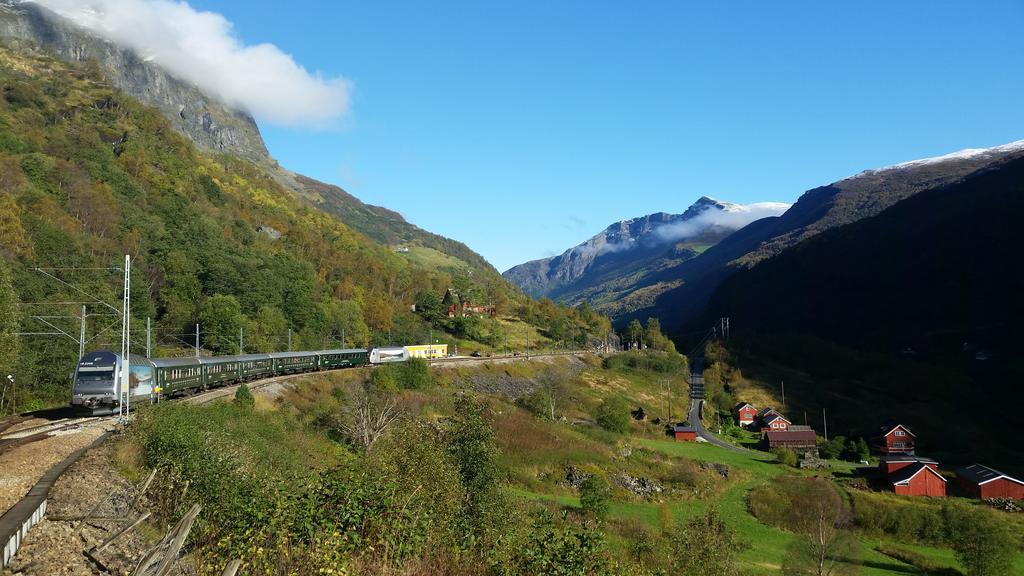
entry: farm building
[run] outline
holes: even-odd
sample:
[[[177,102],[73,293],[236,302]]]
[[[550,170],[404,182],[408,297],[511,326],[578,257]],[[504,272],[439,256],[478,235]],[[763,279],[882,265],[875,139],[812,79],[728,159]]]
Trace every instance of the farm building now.
[[[673,435],[676,440],[689,441],[696,441],[697,436],[695,427],[682,425],[673,426]]]
[[[879,458],[879,470],[882,475],[889,476],[901,469],[909,467],[918,464],[922,464],[937,469],[937,461],[927,458],[910,455],[890,455]]]
[[[880,437],[876,438],[875,445],[876,451],[884,455],[897,454],[914,454],[915,450],[915,442],[916,436],[905,426],[901,424],[882,426]]]
[[[735,406],[733,411],[736,421],[739,426],[748,426],[754,423],[757,416],[757,409],[752,405],[745,402],[741,402]]]
[[[888,476],[888,482],[896,494],[912,496],[944,497],[946,493],[946,480],[935,469],[932,465],[919,462],[901,468]]]
[[[810,455],[817,456],[817,435],[813,430],[809,429],[803,430],[767,430],[762,441],[762,446],[769,450],[779,448],[786,448],[805,456]]]
[[[957,484],[964,492],[976,498],[984,499],[995,498],[1011,498],[1017,500],[1024,500],[1024,482],[983,465],[979,464],[973,464],[957,470]]]

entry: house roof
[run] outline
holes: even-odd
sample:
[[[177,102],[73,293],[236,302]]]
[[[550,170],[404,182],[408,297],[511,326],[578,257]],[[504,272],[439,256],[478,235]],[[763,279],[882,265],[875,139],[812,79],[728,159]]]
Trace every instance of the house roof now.
[[[901,424],[897,424],[893,425],[882,426],[883,433],[882,436],[887,436],[896,430],[896,429],[901,428],[911,436],[916,438],[916,435],[907,427]]]
[[[782,420],[790,424],[790,421],[781,415],[775,412],[774,412],[767,416],[763,419],[766,424],[770,424],[778,420]]]
[[[976,463],[968,466],[957,469],[956,474],[960,477],[979,485],[1003,478],[1015,483],[1024,485],[1024,482],[981,464]]]
[[[674,432],[696,432],[696,428],[692,426],[682,425],[676,425],[672,427]]]
[[[757,412],[757,416],[762,418],[768,414],[770,413],[774,413],[776,412],[774,408],[770,407],[766,407]]]
[[[880,462],[886,463],[901,462],[918,462],[930,464],[938,464],[937,461],[929,458],[912,455],[906,455],[900,454],[898,455],[886,455],[879,458]]]
[[[893,473],[889,478],[890,482],[894,485],[904,484],[908,483],[914,477],[925,470],[941,479],[944,483],[947,480],[944,478],[933,469],[925,464],[920,462],[901,469]]]
[[[789,427],[789,430],[794,431],[806,431],[808,430],[813,431],[813,427],[806,425],[795,425],[791,424]]]
[[[766,433],[769,443],[778,442],[805,442],[811,444],[817,444],[817,439],[816,433],[812,430],[796,430],[792,431],[786,430],[771,430]]]
[[[747,402],[740,402],[734,407],[734,411],[738,411],[748,406],[752,408],[756,408],[753,405]]]

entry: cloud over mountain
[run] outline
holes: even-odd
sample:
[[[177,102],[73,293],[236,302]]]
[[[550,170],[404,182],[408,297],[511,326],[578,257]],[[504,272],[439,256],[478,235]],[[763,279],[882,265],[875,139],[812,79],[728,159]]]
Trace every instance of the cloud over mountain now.
[[[100,36],[136,51],[144,58],[160,65],[176,76],[223,100],[226,104],[244,109],[260,120],[281,125],[314,128],[325,128],[347,113],[350,105],[351,83],[342,77],[325,78],[320,73],[307,71],[288,54],[271,44],[246,45],[233,33],[233,24],[220,14],[193,9],[188,3],[168,0],[33,0]]]
[[[717,227],[732,230],[737,230],[757,220],[767,217],[781,215],[791,206],[785,203],[767,202],[755,203],[744,205],[723,202],[715,209],[705,209],[690,218],[674,222],[667,223],[655,228],[654,233],[658,238],[665,242],[673,242],[692,237],[711,227]]]

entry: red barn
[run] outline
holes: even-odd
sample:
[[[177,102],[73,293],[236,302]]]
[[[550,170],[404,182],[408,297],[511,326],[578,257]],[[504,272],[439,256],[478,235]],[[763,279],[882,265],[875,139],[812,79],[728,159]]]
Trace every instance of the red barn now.
[[[905,426],[900,424],[882,427],[881,436],[877,439],[876,448],[881,454],[909,454],[911,455],[915,453],[915,440],[916,436]]]
[[[1011,498],[1017,500],[1024,500],[1024,482],[980,464],[973,464],[957,470],[957,484],[966,493],[976,498],[982,499],[997,498]]]
[[[762,440],[762,446],[767,449],[786,448],[790,449],[797,453],[806,457],[809,454],[816,457],[818,453],[817,444],[817,435],[811,428],[797,430],[770,430],[766,432]]]
[[[676,440],[691,441],[696,441],[697,434],[695,428],[691,426],[683,426],[677,425],[673,427],[673,434]]]
[[[946,480],[929,464],[919,462],[902,468],[889,476],[888,481],[896,494],[912,496],[944,497],[946,493]]]
[[[752,405],[745,402],[737,404],[734,408],[734,415],[739,426],[748,426],[754,423],[757,416],[757,409]]]

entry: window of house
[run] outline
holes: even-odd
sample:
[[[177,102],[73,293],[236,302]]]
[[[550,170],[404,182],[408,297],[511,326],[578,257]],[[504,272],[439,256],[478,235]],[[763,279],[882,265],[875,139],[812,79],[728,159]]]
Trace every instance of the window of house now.
[[[901,430],[897,430],[895,433],[896,436],[905,436],[905,432]]]

